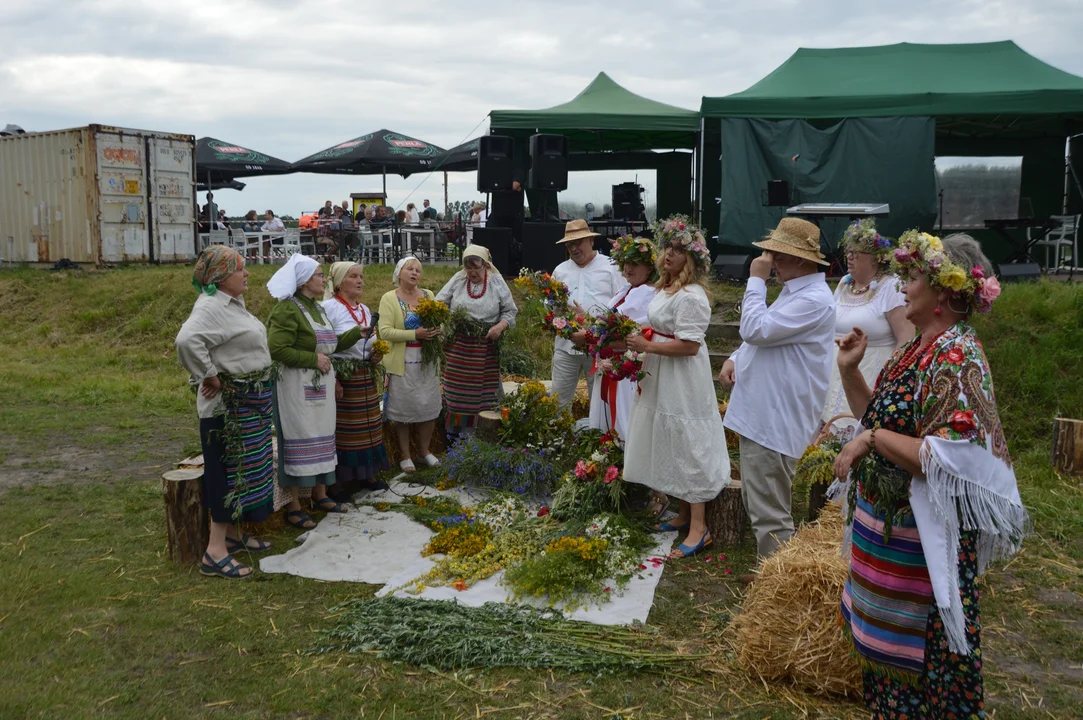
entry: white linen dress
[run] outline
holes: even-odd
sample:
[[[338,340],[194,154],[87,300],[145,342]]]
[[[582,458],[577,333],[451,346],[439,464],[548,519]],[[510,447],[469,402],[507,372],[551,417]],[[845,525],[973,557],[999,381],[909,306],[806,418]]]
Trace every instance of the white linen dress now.
[[[691,503],[707,502],[715,498],[730,481],[730,462],[721,418],[718,409],[708,351],[704,342],[711,314],[711,307],[704,289],[694,284],[671,295],[660,290],[648,306],[648,317],[656,342],[670,342],[665,336],[701,344],[695,356],[668,357],[648,353],[644,368],[649,374],[638,384],[642,391],[634,396],[625,454],[625,479]]]

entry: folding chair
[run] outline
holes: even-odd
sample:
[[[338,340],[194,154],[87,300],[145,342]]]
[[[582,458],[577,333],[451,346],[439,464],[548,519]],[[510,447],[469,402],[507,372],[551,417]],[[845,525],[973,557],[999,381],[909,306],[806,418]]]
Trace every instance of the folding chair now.
[[[1060,226],[1055,228],[1044,237],[1034,242],[1034,246],[1041,246],[1045,248],[1045,267],[1047,272],[1055,269],[1058,274],[1065,261],[1062,250],[1069,249],[1069,279],[1073,276],[1075,267],[1079,264],[1078,259],[1078,236],[1080,219],[1080,215],[1069,215],[1067,216],[1052,216],[1052,219],[1060,221]],[[1050,258],[1050,250],[1053,250],[1053,260],[1051,265]],[[1030,232],[1028,228],[1028,242]]]

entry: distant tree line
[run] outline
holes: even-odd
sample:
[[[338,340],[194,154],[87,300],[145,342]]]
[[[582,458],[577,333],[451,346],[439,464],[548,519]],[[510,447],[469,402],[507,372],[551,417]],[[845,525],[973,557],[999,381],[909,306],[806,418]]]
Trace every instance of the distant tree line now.
[[[1021,167],[977,165],[962,165],[937,171],[938,181],[943,193],[944,226],[954,228],[981,228],[986,219],[1019,217],[1020,210]]]

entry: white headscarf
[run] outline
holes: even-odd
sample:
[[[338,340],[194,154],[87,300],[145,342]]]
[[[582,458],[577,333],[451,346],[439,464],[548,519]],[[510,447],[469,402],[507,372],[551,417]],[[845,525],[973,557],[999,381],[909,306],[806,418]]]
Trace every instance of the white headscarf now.
[[[393,274],[392,280],[395,287],[399,286],[400,273],[407,263],[411,261],[415,261],[421,264],[421,262],[415,255],[406,255],[396,265]]]
[[[294,295],[298,287],[304,285],[313,275],[320,266],[316,260],[298,253],[291,255],[287,263],[274,274],[267,285],[268,292],[278,300],[284,300]]]

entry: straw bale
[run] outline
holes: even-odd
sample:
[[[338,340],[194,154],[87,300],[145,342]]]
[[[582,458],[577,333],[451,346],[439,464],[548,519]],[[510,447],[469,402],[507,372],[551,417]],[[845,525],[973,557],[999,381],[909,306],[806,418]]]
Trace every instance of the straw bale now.
[[[839,610],[842,591],[848,576],[848,561],[840,555],[843,524],[837,512],[828,511],[818,522],[805,526],[785,545],[764,561],[758,575],[732,624],[732,640],[738,661],[744,669],[767,683],[789,684],[813,693],[852,696],[859,696],[861,691],[861,672],[839,622]]]

